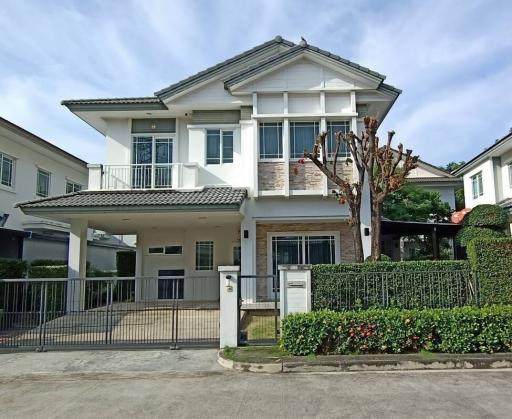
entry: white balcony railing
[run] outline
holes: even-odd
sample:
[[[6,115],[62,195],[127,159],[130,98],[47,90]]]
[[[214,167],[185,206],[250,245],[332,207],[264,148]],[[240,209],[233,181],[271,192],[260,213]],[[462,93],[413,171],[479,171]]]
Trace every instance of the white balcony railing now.
[[[169,189],[192,188],[197,187],[197,165],[194,163],[175,163],[163,164],[157,163],[155,164],[108,165],[102,166],[100,189],[107,190],[151,189]],[[97,169],[96,164],[95,167],[90,167],[90,170]]]

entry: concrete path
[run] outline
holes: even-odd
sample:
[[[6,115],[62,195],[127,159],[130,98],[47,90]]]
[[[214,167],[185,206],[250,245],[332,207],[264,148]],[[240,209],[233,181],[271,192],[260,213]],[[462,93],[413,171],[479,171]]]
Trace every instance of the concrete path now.
[[[303,374],[283,374],[275,375],[242,373],[222,370],[215,364],[215,350],[177,351],[141,351],[52,352],[46,353],[0,354],[0,418],[145,418],[229,418],[271,418],[332,417],[363,418],[510,418],[512,410],[512,370],[470,371]]]
[[[37,375],[41,377],[47,375],[53,375],[59,377],[77,375],[94,374],[98,375],[105,374],[112,377],[128,375],[136,373],[166,375],[178,373],[201,373],[222,372],[223,368],[217,364],[217,349],[199,349],[195,350],[107,350],[85,351],[53,351],[40,353],[32,352],[10,353],[0,353],[0,379]]]

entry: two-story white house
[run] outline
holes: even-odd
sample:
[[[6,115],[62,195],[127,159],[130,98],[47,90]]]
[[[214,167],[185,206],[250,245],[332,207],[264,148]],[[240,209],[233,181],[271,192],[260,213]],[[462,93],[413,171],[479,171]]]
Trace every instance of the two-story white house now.
[[[329,132],[328,151],[332,159],[336,131],[362,131],[362,117],[373,114],[382,122],[401,91],[384,83],[385,76],[306,43],[295,44],[278,36],[271,40],[160,90],[150,97],[64,100],[62,105],[105,136],[106,154],[104,164],[90,164],[88,189],[58,197],[42,199],[20,205],[24,213],[71,224],[70,272],[77,277],[84,277],[85,231],[90,227],[114,234],[135,234],[137,238],[136,272],[138,277],[182,276],[183,298],[216,298],[218,293],[217,265],[240,265],[243,275],[274,275],[279,264],[351,262],[354,258],[353,240],[348,223],[348,208],[331,197],[332,184],[310,163],[298,165],[298,174],[294,170],[305,149],[310,150],[319,131]],[[369,255],[369,206],[366,200],[363,209],[363,231],[365,251]],[[349,153],[342,149],[338,171],[349,178],[353,176],[353,165],[346,161]],[[198,296],[194,278],[204,279]],[[263,295],[271,288],[258,286],[257,295]]]
[[[0,257],[18,258],[30,261],[36,259],[53,259],[66,260],[68,255],[68,247],[69,225],[64,222],[25,214],[14,205],[18,202],[63,195],[85,189],[88,182],[88,174],[87,163],[34,134],[0,117]],[[89,262],[102,269],[115,269],[116,251],[129,247],[115,238],[96,235],[90,230],[89,235]]]
[[[465,206],[469,209],[481,204],[497,204],[503,207],[510,213],[512,213],[512,132],[510,132],[492,145],[466,163],[453,174],[463,177],[465,200]]]

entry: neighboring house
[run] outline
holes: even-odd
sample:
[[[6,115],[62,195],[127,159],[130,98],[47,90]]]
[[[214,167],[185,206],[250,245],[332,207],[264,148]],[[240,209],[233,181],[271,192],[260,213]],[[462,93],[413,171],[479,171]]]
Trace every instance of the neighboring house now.
[[[87,186],[88,172],[87,163],[3,118],[0,118],[0,220],[0,257],[19,258],[30,261],[36,259],[67,259],[69,228],[69,224],[25,214],[14,206],[17,202],[62,195],[79,191]],[[105,269],[115,269],[115,254],[118,249],[128,247],[118,239],[94,234],[90,231],[90,260],[93,265]]]
[[[106,144],[105,164],[90,164],[88,189],[69,196],[42,199],[20,205],[23,212],[59,222],[71,223],[72,239],[69,262],[77,276],[83,276],[84,251],[82,245],[87,226],[115,234],[137,234],[136,276],[141,277],[184,276],[180,292],[185,298],[214,299],[219,293],[217,267],[221,265],[240,265],[244,275],[269,275],[267,286],[258,286],[257,295],[270,294],[272,278],[280,264],[349,262],[354,260],[354,246],[348,221],[349,209],[330,197],[333,186],[310,161],[300,166],[298,175],[294,174],[294,167],[306,148],[310,150],[319,131],[328,131],[328,153],[332,156],[337,130],[361,132],[365,115],[372,115],[382,122],[401,91],[384,83],[385,76],[302,41],[299,45],[278,37],[163,89],[151,97],[67,100],[62,103],[72,112],[105,136]],[[365,253],[369,255],[369,202],[365,192],[362,218]],[[340,175],[352,178],[354,169],[346,150],[342,150],[338,167]],[[199,292],[195,286],[197,278],[209,279]],[[158,297],[167,298],[166,290],[158,290]]]
[[[496,204],[501,206],[506,209],[509,213],[512,213],[512,131],[502,138],[498,140],[491,146],[473,158],[453,173],[455,175],[463,177],[465,200],[465,207],[472,208],[481,204]]]
[[[411,171],[407,178],[409,183],[417,185],[417,186],[433,192],[437,192],[443,201],[448,203],[452,209],[456,209],[455,202],[455,191],[462,186],[462,180],[456,176],[446,171],[421,160],[418,160],[418,167]]]

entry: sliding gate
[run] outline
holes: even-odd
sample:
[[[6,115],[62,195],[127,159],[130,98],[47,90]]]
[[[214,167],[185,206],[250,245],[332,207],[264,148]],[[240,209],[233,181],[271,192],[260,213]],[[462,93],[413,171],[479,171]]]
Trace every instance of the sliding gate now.
[[[241,275],[238,282],[239,304],[238,316],[239,322],[239,342],[241,345],[248,344],[258,345],[273,344],[277,343],[279,339],[280,329],[279,295],[279,286],[278,277],[274,275]]]
[[[51,279],[0,279],[0,348],[14,348],[31,347],[39,349],[69,347],[159,346],[175,348],[186,346],[219,346],[219,299],[206,300],[184,299],[183,287],[192,298],[196,291],[198,296],[206,288],[211,289],[213,280],[218,290],[218,278],[189,278],[161,277],[157,278],[89,278],[85,280]]]

